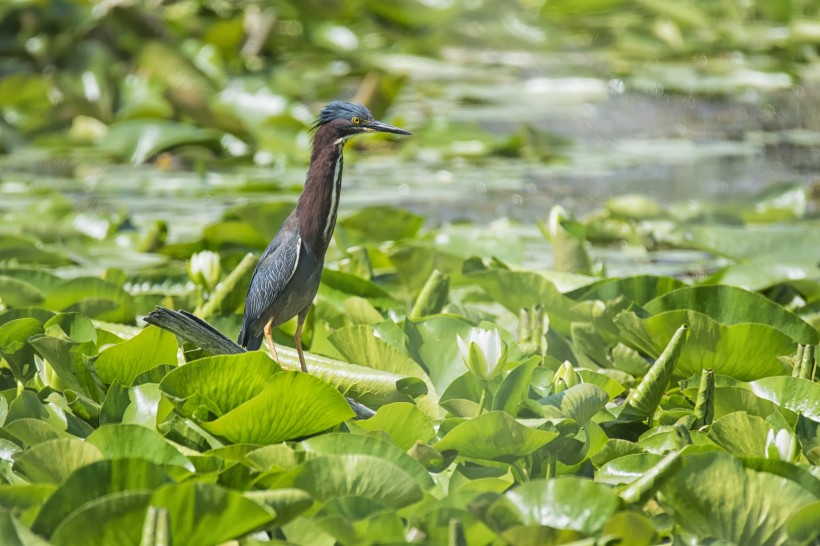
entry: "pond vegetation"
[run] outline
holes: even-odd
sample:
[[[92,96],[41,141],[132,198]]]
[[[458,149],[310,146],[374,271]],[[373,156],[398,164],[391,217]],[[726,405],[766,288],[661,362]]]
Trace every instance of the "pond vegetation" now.
[[[345,544],[820,545],[820,424],[820,220],[817,213],[820,132],[820,3],[811,0],[737,3],[604,0],[495,3],[456,1],[234,3],[218,0],[114,2],[18,0],[0,5],[0,526],[0,544],[31,545]],[[365,101],[376,116],[414,131],[409,139],[371,138],[349,144],[342,211],[304,337],[310,375],[298,373],[291,321],[274,332],[282,365],[263,353],[209,354],[142,320],[156,306],[190,310],[235,339],[255,259],[290,211],[302,186],[314,112],[329,99]],[[345,396],[375,410],[375,416],[358,421]]]

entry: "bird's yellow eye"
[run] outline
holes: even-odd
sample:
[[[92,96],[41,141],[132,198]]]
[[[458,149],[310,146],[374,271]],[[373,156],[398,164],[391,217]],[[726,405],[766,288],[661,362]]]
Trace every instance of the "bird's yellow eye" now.
[[[351,120],[352,123],[358,125],[362,124],[361,123],[361,119],[358,117],[353,117]]]

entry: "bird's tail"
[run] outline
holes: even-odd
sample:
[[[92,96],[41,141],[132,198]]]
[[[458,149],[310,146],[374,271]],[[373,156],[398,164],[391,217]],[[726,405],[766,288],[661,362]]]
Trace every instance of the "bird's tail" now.
[[[171,332],[183,339],[201,348],[212,355],[245,353],[246,349],[240,346],[204,320],[186,311],[176,311],[157,306],[155,310],[145,317],[145,321]],[[375,414],[373,410],[346,396],[345,398],[358,419],[367,419]],[[261,335],[254,348],[257,349],[261,343]]]
[[[147,323],[155,325],[168,331],[214,355],[223,354],[237,354],[245,352],[244,348],[235,343],[221,332],[202,319],[186,311],[175,311],[159,306],[144,318]]]

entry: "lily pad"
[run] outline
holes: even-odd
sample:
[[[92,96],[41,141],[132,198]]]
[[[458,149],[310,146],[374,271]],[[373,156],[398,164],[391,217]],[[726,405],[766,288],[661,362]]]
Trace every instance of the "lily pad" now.
[[[462,458],[512,462],[532,453],[558,437],[558,433],[554,432],[530,428],[520,423],[506,413],[499,411],[492,411],[457,425],[437,443],[432,446],[439,451],[456,450]]]
[[[785,544],[788,539],[786,523],[793,514],[803,507],[816,500],[814,496],[792,481],[772,474],[746,469],[737,459],[726,453],[702,453],[688,456],[683,467],[661,488],[661,503],[683,529],[698,536],[709,536],[736,544]]]
[[[161,364],[176,364],[178,345],[175,336],[171,333],[154,326],[149,326],[138,335],[126,341],[103,350],[95,361],[94,366],[100,378],[104,383],[109,384],[115,380],[124,385],[130,385],[137,376]]]
[[[300,372],[281,372],[270,378],[266,387],[255,396],[215,420],[202,422],[202,427],[208,432],[225,438],[234,443],[270,444],[315,434],[331,428],[355,416],[343,396],[335,389],[320,379]]]

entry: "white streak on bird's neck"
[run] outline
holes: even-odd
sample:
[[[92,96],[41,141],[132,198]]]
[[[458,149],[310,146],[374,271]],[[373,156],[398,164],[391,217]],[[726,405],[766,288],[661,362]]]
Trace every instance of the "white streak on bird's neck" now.
[[[332,183],[330,205],[328,210],[328,214],[324,229],[324,239],[326,244],[329,244],[335,225],[336,217],[339,201],[339,195],[341,187],[341,182],[343,166],[343,155],[339,152],[335,165]]]
[[[288,283],[292,279],[298,267],[299,263],[300,254],[301,252],[302,240],[301,236],[297,238],[296,253],[292,270],[288,278]]]

